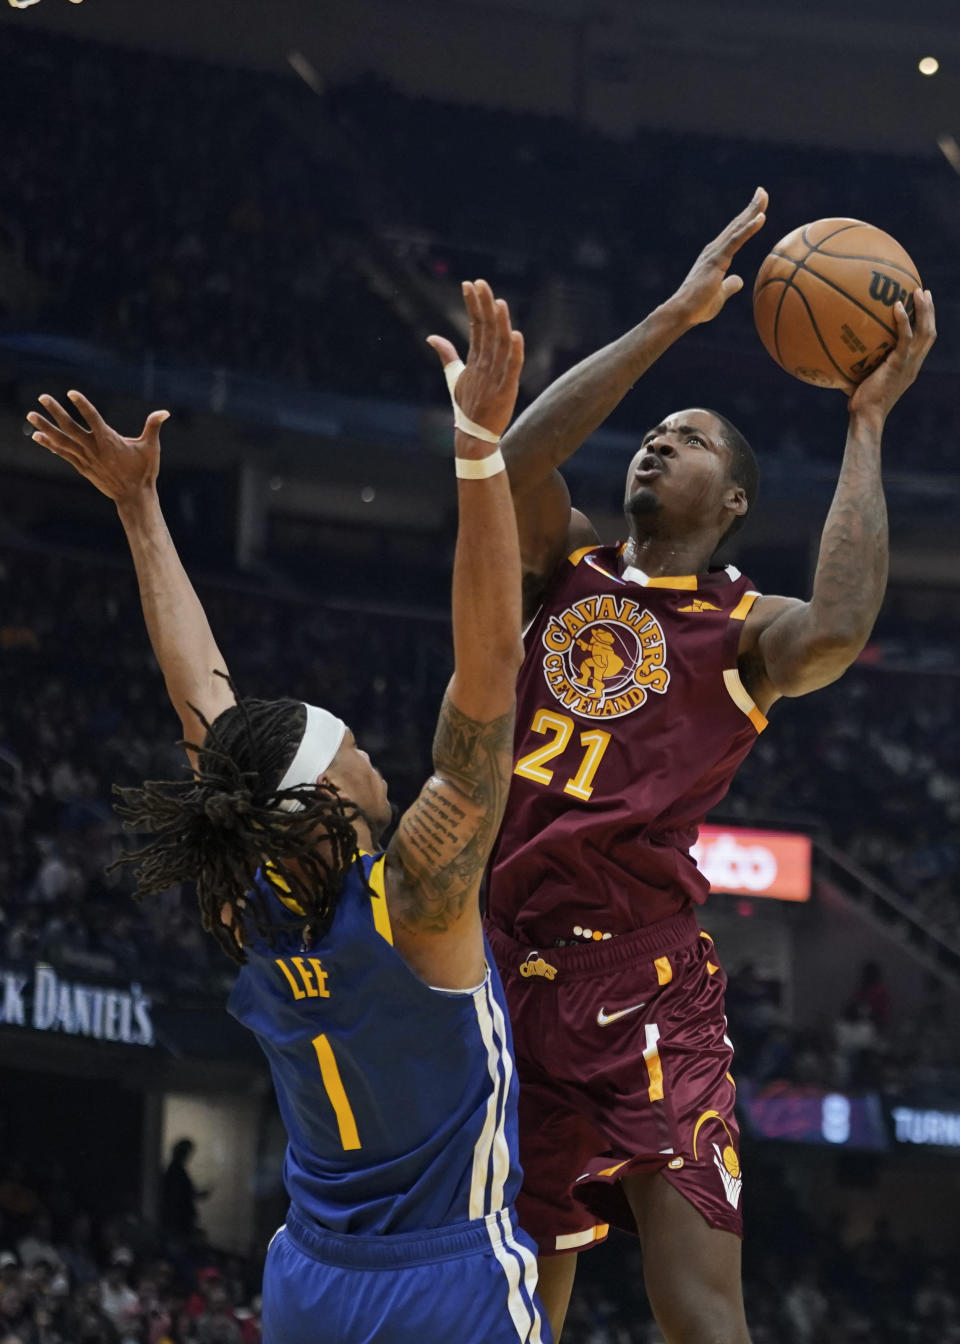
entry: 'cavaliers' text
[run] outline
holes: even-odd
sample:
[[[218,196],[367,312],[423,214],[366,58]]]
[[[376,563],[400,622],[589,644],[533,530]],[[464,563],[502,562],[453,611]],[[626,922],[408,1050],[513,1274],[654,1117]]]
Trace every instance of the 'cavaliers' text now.
[[[662,628],[654,616],[631,599],[604,595],[584,598],[551,618],[541,638],[547,653],[543,662],[544,676],[556,700],[576,714],[592,718],[610,718],[630,713],[644,704],[650,691],[663,695],[669,684],[670,674],[665,665],[666,649]]]

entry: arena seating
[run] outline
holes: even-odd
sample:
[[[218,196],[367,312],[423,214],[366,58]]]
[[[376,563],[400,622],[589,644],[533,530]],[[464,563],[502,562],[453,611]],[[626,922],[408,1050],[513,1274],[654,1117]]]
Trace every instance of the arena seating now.
[[[0,35],[5,71],[0,110],[10,125],[30,106],[30,133],[11,141],[0,191],[0,240],[31,282],[0,296],[0,328],[68,333],[101,341],[126,358],[137,352],[345,392],[443,400],[423,338],[425,316],[403,279],[417,272],[434,287],[434,317],[457,304],[456,280],[484,272],[511,300],[539,373],[527,391],[640,318],[672,291],[702,246],[763,181],[772,197],[767,243],[809,218],[847,212],[873,221],[902,238],[940,301],[941,336],[922,402],[911,403],[911,434],[921,446],[923,470],[951,469],[958,416],[947,370],[960,361],[954,312],[957,272],[952,239],[955,184],[939,162],[790,149],[649,131],[624,144],[554,118],[441,105],[409,97],[370,77],[328,92],[322,102],[293,81],[43,38],[6,28]],[[836,460],[839,401],[787,379],[761,351],[745,296],[721,321],[686,338],[700,352],[697,399],[720,400],[758,446],[775,453]],[[657,392],[666,402],[690,396],[689,375],[669,361],[657,374]],[[464,194],[445,190],[465,159],[491,183],[487,192]],[[759,239],[743,259],[747,281],[763,255]],[[383,273],[384,248],[392,252],[398,270]],[[632,424],[629,404],[611,423]],[[926,205],[920,221],[912,205],[921,192]]]
[[[0,835],[0,947],[9,957],[62,956],[103,969],[204,980],[219,961],[215,948],[198,931],[187,896],[141,912],[129,904],[129,879],[102,873],[119,844],[110,804],[111,784],[175,776],[185,767],[174,743],[177,729],[142,628],[133,573],[90,557],[8,548],[0,552]],[[816,696],[780,704],[720,810],[729,821],[804,825],[831,839],[916,907],[948,939],[960,939],[957,827],[960,816],[960,782],[951,763],[957,759],[960,682],[951,672],[884,667],[899,646],[883,640],[883,624],[864,665]],[[201,586],[232,675],[246,694],[321,698],[344,717],[385,772],[396,804],[407,806],[429,772],[428,746],[451,661],[444,624],[400,614],[373,619],[249,587]],[[364,676],[357,677],[357,638],[362,629]],[[923,694],[911,692],[921,677]]]
[[[91,1209],[78,1199],[71,1174],[55,1163],[33,1170],[7,1149],[0,1165],[0,1339],[5,1344],[187,1344],[259,1344],[259,1265],[212,1249],[200,1232],[183,1245],[127,1207]],[[752,1183],[746,1208],[745,1293],[754,1344],[945,1344],[960,1330],[959,1263],[933,1260],[920,1244],[905,1244],[882,1218],[868,1235],[854,1238],[840,1219],[815,1227],[795,1199],[782,1164],[773,1165],[750,1151]],[[645,1301],[640,1251],[634,1240],[615,1235],[610,1245],[582,1256],[564,1344],[663,1344]],[[763,1237],[750,1237],[753,1223],[763,1228]]]
[[[700,246],[761,180],[772,193],[769,243],[804,219],[848,211],[885,226],[911,248],[939,301],[942,333],[923,399],[910,403],[910,464],[919,475],[954,473],[960,420],[953,393],[960,356],[954,230],[956,185],[938,161],[805,151],[654,132],[623,144],[553,118],[433,104],[366,77],[316,99],[292,81],[1,29],[0,117],[28,132],[7,136],[0,186],[0,260],[11,280],[0,295],[0,331],[91,338],[118,353],[276,380],[276,385],[427,402],[442,394],[404,278],[419,277],[440,313],[462,275],[487,274],[509,298],[537,356],[540,382],[644,315],[682,276]],[[103,872],[123,843],[111,807],[111,785],[177,776],[185,767],[128,568],[36,538],[0,548],[0,957],[222,994],[232,970],[199,928],[190,891],[175,891],[143,909],[130,903],[130,876]],[[893,594],[863,660],[841,683],[809,699],[780,705],[720,811],[729,821],[800,825],[826,837],[911,904],[941,936],[960,944],[960,679],[945,607]],[[174,1245],[134,1210],[88,1204],[59,1163],[36,1164],[7,1145],[0,1113],[0,1344],[258,1344],[258,1266],[206,1245]],[[408,804],[429,769],[428,742],[450,663],[443,621],[380,613],[375,622],[233,574],[199,588],[241,691],[322,700],[343,715],[389,779],[396,804]],[[754,1344],[937,1344],[960,1339],[960,1262],[939,1263],[880,1223],[866,1239],[838,1223],[811,1225],[783,1176],[754,1146],[747,1202],[746,1293]],[[779,987],[744,968],[731,982],[728,1008],[743,1078],[875,1088],[957,1062],[934,983],[916,1019],[894,1020],[867,1009],[871,1038],[833,1022],[799,1034],[780,1016]],[[689,337],[708,402],[717,396],[763,450],[795,464],[836,462],[841,403],[786,379],[759,350],[745,297],[717,325]],[[564,1344],[656,1344],[636,1244],[622,1239],[583,1260]],[[668,359],[656,374],[664,404],[689,400],[687,373]],[[467,159],[489,189],[457,195],[446,188]],[[396,288],[385,285],[372,257],[396,263]],[[629,405],[611,423],[633,426]]]

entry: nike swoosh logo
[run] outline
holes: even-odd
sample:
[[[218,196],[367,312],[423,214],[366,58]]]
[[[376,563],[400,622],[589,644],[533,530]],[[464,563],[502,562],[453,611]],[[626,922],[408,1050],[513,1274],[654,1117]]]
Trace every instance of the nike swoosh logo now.
[[[598,1011],[596,1019],[598,1025],[604,1026],[640,1009],[645,1006],[645,1001],[630,1007],[608,1014],[602,1008]]]

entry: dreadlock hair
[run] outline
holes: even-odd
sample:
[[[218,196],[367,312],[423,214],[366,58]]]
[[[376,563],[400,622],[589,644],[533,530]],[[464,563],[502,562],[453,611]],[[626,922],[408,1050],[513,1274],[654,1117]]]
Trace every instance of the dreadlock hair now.
[[[743,434],[723,415],[713,410],[708,410],[721,426],[722,437],[730,450],[731,457],[729,473],[731,479],[744,490],[748,505],[747,513],[735,517],[721,539],[721,545],[742,527],[755,503],[759,488],[759,467],[753,449]]]
[[[298,749],[306,724],[306,706],[295,700],[239,699],[210,723],[191,706],[206,731],[203,744],[182,743],[197,754],[197,773],[192,779],[145,782],[140,788],[115,788],[115,809],[128,829],[154,833],[149,844],[118,859],[110,868],[137,863],[135,899],[142,900],[187,880],[195,883],[203,927],[235,963],[247,961],[242,945],[244,927],[250,924],[271,946],[280,924],[270,917],[270,906],[253,880],[257,869],[264,866],[268,880],[286,890],[304,916],[305,936],[312,941],[322,936],[332,920],[344,876],[357,854],[356,820],[361,810],[332,787],[310,784],[279,790],[278,785]],[[224,924],[220,909],[229,904],[230,921]]]

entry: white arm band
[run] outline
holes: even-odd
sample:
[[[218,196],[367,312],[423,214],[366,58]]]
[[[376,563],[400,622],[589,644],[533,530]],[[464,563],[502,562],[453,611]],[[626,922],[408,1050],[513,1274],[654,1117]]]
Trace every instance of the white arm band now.
[[[505,471],[505,461],[499,448],[484,458],[476,459],[455,457],[455,470],[458,478],[469,479],[484,479]]]
[[[464,414],[455,397],[455,389],[460,376],[465,368],[463,361],[457,360],[447,364],[444,368],[444,373],[453,406],[455,427],[477,439],[494,444],[499,444],[501,436],[493,433],[477,424]]]

